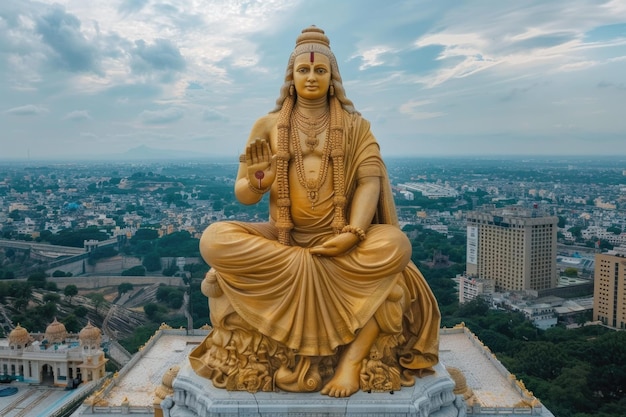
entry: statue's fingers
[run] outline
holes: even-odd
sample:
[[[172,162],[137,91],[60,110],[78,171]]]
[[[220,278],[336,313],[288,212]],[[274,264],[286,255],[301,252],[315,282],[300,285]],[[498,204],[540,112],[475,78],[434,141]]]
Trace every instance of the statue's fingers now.
[[[263,161],[267,161],[268,163],[270,160],[270,150],[269,145],[265,140],[263,143],[262,151],[262,155]]]
[[[273,155],[270,159],[270,168],[272,172],[275,172],[276,168],[276,163],[277,159],[276,155]]]
[[[246,146],[245,155],[246,153],[246,161],[247,165],[251,165],[253,162],[252,150],[252,146],[251,145],[247,145],[249,146]]]
[[[258,139],[257,139],[250,145],[251,149],[251,154],[253,162],[254,163],[258,163],[259,159],[258,145]]]

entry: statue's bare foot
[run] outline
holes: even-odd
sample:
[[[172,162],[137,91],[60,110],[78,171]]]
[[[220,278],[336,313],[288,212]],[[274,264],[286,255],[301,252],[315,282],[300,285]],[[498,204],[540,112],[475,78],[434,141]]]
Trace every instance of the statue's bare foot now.
[[[359,388],[360,364],[344,363],[340,363],[335,372],[334,376],[324,387],[321,391],[321,393],[329,396],[338,398],[347,397],[358,391]]]

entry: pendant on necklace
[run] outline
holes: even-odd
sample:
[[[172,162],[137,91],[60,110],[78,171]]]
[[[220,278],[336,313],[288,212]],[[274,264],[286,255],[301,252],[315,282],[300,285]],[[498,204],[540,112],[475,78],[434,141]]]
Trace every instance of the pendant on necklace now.
[[[310,134],[309,134],[306,139],[305,142],[308,148],[312,151],[317,147],[319,143],[319,139],[317,137]]]
[[[314,208],[315,203],[318,201],[319,195],[318,191],[316,190],[309,190],[308,189],[307,194],[309,200],[312,204],[312,208]]]

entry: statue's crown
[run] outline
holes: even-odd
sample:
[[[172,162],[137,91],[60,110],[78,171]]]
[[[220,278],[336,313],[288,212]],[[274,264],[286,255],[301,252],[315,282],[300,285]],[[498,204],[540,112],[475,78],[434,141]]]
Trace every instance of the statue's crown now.
[[[325,34],[323,30],[313,25],[312,25],[302,30],[302,31],[296,40],[296,49],[300,46],[305,44],[309,44],[313,43],[320,44],[330,49],[330,40]]]

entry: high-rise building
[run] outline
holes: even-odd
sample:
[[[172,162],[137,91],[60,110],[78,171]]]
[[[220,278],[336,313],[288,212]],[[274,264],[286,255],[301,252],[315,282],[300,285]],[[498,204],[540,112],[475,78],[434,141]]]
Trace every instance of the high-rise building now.
[[[536,207],[530,209],[519,207],[512,207],[469,212],[467,216],[467,258],[466,271],[468,276],[495,281],[495,291],[539,290],[556,287],[558,278],[556,265],[557,245],[557,231],[558,217],[546,215]]]
[[[615,328],[622,329],[626,329],[626,258],[624,255],[612,254],[597,254],[595,258],[594,289],[594,299],[593,316],[594,320],[602,321],[605,325]]]

